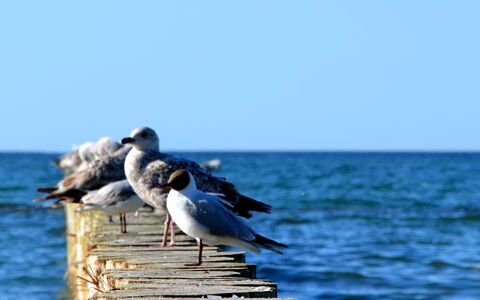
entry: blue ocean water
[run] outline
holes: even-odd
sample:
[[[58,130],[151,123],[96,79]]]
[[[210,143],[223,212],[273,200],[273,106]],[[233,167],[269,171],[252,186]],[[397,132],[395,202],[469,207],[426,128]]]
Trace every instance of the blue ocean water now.
[[[271,204],[274,208],[271,215],[258,214],[248,222],[261,233],[289,245],[285,255],[264,252],[260,255],[248,254],[248,261],[257,264],[257,277],[271,279],[279,284],[279,296],[303,299],[480,299],[480,154],[472,153],[181,153],[181,155],[199,161],[219,157],[223,164],[217,175],[228,177],[244,193]],[[43,154],[12,154],[0,154],[0,297],[20,299],[52,299],[65,297],[63,278],[65,263],[65,251],[63,211],[43,208],[30,200],[36,196],[35,187],[55,184],[63,176],[50,162],[57,155]]]

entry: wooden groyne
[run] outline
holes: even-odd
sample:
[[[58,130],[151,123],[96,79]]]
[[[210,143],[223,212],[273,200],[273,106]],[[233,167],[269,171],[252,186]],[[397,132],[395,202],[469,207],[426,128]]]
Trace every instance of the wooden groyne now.
[[[245,262],[245,253],[225,251],[217,247],[204,247],[204,264],[196,267],[188,267],[183,264],[196,261],[197,249],[194,240],[178,232],[176,245],[171,247],[160,247],[163,224],[162,217],[146,210],[139,211],[138,217],[127,215],[127,233],[121,235],[118,222],[110,223],[105,215],[94,212],[76,213],[77,204],[65,204],[65,211],[67,227],[68,274],[70,291],[73,299],[195,299],[204,298],[218,299],[219,297],[272,298],[277,297],[277,285],[268,280],[256,279],[256,266]]]

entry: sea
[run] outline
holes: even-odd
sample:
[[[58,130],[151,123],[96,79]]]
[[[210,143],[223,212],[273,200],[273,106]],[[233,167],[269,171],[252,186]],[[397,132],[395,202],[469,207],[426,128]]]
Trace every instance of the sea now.
[[[273,208],[271,214],[257,214],[247,222],[260,234],[289,245],[283,255],[265,251],[258,255],[249,253],[246,260],[257,265],[257,277],[274,280],[279,285],[279,297],[303,299],[480,299],[480,153],[435,153],[275,152],[190,152],[176,154],[199,162],[218,157],[223,162],[216,175],[227,177],[245,194],[271,204]],[[54,185],[64,175],[51,162],[59,154],[25,153],[0,153],[0,299],[69,299],[64,279],[66,257],[65,244],[65,221],[62,209],[51,209],[45,206],[31,201],[40,195],[35,191],[37,187]]]

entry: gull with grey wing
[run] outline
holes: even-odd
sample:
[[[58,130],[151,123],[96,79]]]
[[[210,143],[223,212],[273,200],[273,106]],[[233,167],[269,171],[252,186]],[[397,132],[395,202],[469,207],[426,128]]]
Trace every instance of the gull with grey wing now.
[[[247,218],[251,217],[251,211],[270,213],[271,206],[241,194],[236,189],[234,185],[223,178],[216,177],[212,175],[195,162],[164,153],[159,151],[159,140],[157,134],[153,129],[146,127],[142,127],[133,130],[130,137],[122,139],[122,144],[129,144],[133,146],[126,158],[125,163],[125,173],[128,181],[136,193],[147,203],[152,206],[163,210],[167,215],[163,239],[162,246],[166,245],[169,228],[172,232],[171,245],[175,240],[173,226],[171,218],[166,209],[166,202],[168,190],[160,186],[166,183],[173,172],[179,169],[186,169],[191,173],[200,189],[207,192],[222,194],[230,204],[229,210],[240,216]]]
[[[199,249],[197,262],[189,265],[200,265],[202,262],[202,256],[203,244],[214,245],[228,245],[259,253],[262,248],[281,254],[283,253],[276,248],[285,248],[288,246],[267,238],[258,234],[252,229],[240,218],[231,211],[231,204],[228,200],[217,195],[206,193],[197,189],[193,176],[186,170],[181,169],[172,173],[167,183],[160,187],[171,188],[167,200],[167,208],[173,220],[182,231],[197,241]]]

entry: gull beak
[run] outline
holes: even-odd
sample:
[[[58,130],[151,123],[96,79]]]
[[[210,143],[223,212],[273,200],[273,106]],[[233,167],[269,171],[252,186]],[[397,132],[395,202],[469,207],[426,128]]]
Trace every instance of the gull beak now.
[[[135,139],[128,137],[124,138],[121,140],[122,145],[123,144],[127,144],[134,143],[135,141]]]

